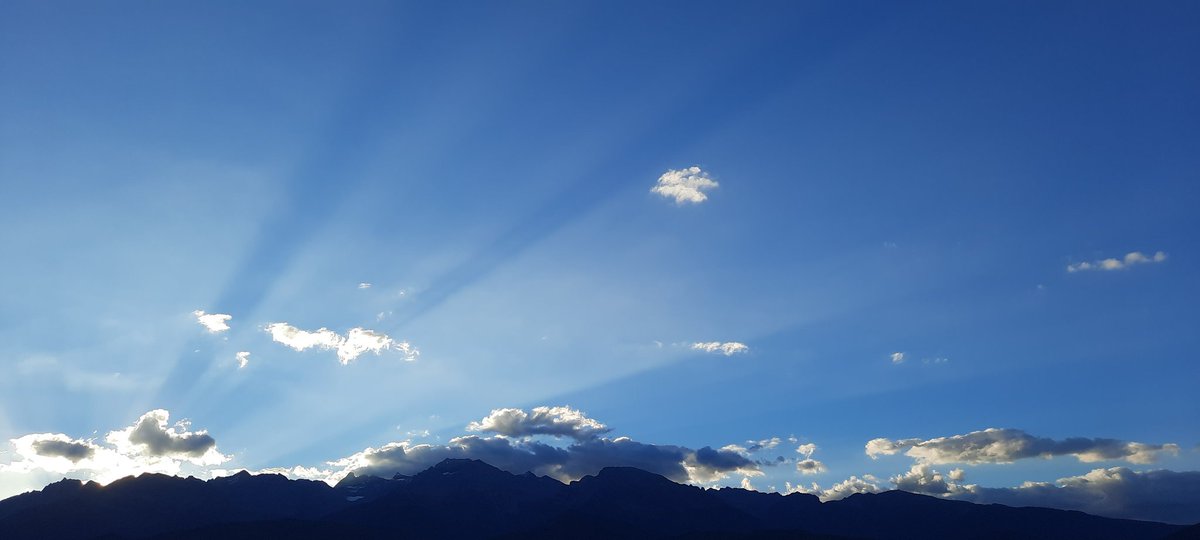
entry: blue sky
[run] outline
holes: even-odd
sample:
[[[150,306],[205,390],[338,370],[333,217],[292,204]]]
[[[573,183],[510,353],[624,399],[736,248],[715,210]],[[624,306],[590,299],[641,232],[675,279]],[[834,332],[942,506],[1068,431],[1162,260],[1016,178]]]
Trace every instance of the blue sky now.
[[[463,434],[561,446],[586,440],[554,432],[464,428],[503,408],[564,407],[642,444],[715,449],[748,461],[703,485],[832,486],[854,476],[886,490],[919,466],[963,470],[968,483],[995,488],[1074,477],[1099,469],[1200,470],[1196,264],[1200,246],[1199,9],[1190,3],[653,3],[203,3],[6,2],[0,10],[0,247],[6,255],[0,282],[0,440],[38,434],[113,452],[121,466],[30,454],[15,442],[0,450],[0,497],[39,487],[63,474],[99,478],[114,470],[311,467],[334,475],[350,466],[327,463],[403,441],[440,447]],[[1012,429],[1048,441],[1088,438],[1096,447],[1155,448],[1083,459],[1088,449],[978,458],[921,452],[988,428]],[[181,442],[206,430],[222,459],[201,459],[184,446],[160,452],[108,439],[158,408],[170,412],[159,428]],[[310,339],[336,347],[357,327],[386,349],[341,362],[330,347],[297,351],[273,339],[269,324],[325,334]],[[716,182],[696,203],[651,192],[660,180],[691,176]],[[229,329],[213,333],[197,322],[195,311],[230,315]],[[925,441],[871,457],[863,448],[878,439]],[[801,475],[802,445],[812,443],[822,472]],[[743,344],[728,355],[694,347],[708,342]],[[1000,432],[986,449],[998,451],[1017,432]],[[753,453],[748,442],[774,438],[780,444]],[[580,418],[556,409],[555,426]]]

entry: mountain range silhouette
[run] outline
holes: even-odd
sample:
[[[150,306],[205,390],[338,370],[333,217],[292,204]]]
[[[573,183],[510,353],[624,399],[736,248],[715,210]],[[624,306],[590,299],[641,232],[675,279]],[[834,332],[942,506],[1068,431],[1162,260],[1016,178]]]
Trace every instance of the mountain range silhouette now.
[[[1099,517],[1075,511],[973,504],[898,491],[858,495],[823,503],[814,495],[765,493],[735,488],[707,489],[675,483],[664,477],[635,468],[611,467],[568,484],[529,473],[514,475],[477,460],[448,459],[416,475],[385,478],[350,475],[333,487],[321,481],[291,480],[281,475],[240,473],[207,481],[156,474],[122,478],[106,486],[65,479],[42,489],[0,501],[0,539],[176,539],[323,538],[356,539],[488,538],[503,539],[556,538],[800,539],[1001,538],[1173,539],[1200,538],[1200,527]]]

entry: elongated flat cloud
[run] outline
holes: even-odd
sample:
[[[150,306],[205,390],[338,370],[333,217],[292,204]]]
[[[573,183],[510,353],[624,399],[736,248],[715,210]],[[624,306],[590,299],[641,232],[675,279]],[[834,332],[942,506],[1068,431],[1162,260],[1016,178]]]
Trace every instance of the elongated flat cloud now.
[[[1035,437],[1020,430],[991,428],[962,435],[923,440],[915,438],[896,440],[879,438],[868,441],[865,453],[873,459],[881,455],[902,453],[921,462],[934,464],[957,463],[1007,463],[1020,459],[1040,457],[1072,456],[1082,462],[1094,462],[1108,460],[1122,460],[1132,463],[1152,463],[1163,453],[1178,453],[1179,447],[1175,444],[1148,444],[1111,439],[1071,438],[1060,440]]]
[[[604,425],[567,406],[556,407],[535,407],[529,412],[516,408],[495,409],[486,417],[476,422],[472,422],[467,426],[467,430],[489,432],[510,437],[526,437],[536,435],[567,436],[579,440],[592,439],[611,430]]]
[[[192,313],[196,318],[198,323],[205,327],[211,333],[218,333],[229,330],[230,326],[226,322],[232,319],[232,315],[214,313],[210,314],[202,310],[197,310]]]
[[[353,328],[344,336],[323,327],[315,331],[302,330],[285,322],[267,324],[266,331],[271,334],[273,340],[297,351],[304,351],[311,348],[336,351],[340,364],[347,365],[363,354],[369,352],[377,355],[390,350],[400,352],[406,361],[414,361],[420,356],[419,350],[406,341],[397,341],[384,334],[361,328]]]
[[[712,342],[697,342],[692,344],[691,349],[716,354],[723,354],[726,356],[748,352],[748,346],[743,343],[737,342],[723,342],[714,341]]]
[[[681,205],[685,203],[698,204],[707,200],[707,195],[703,192],[716,188],[719,184],[710,178],[709,173],[702,171],[697,165],[689,168],[677,170],[668,170],[660,176],[655,187],[650,191],[666,198],[673,198],[677,204]]]
[[[1149,256],[1139,251],[1135,251],[1126,254],[1123,258],[1110,258],[1086,262],[1088,261],[1068,265],[1066,270],[1070,273],[1093,270],[1104,271],[1122,270],[1136,265],[1152,263],[1161,263],[1167,259],[1167,254],[1162,251],[1158,251]]]
[[[207,467],[225,462],[230,458],[218,452],[215,440],[204,431],[188,431],[186,423],[179,423],[172,427],[166,425],[170,415],[164,410],[155,410],[147,413],[131,426],[124,429],[109,432],[101,442],[73,438],[65,434],[43,433],[26,435],[10,441],[13,449],[13,459],[0,465],[0,472],[60,475],[106,483],[121,477],[149,472],[168,474],[180,474],[186,466],[189,472],[203,473]]]

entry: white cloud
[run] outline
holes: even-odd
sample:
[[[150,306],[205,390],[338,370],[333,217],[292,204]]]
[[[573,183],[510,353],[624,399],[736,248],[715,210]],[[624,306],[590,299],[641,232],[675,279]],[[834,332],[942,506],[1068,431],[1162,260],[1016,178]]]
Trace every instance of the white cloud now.
[[[1158,251],[1149,256],[1139,251],[1127,253],[1123,258],[1110,258],[1086,262],[1088,261],[1067,265],[1067,271],[1071,273],[1090,270],[1109,271],[1126,269],[1134,265],[1164,262],[1167,258],[1167,254],[1162,251]]]
[[[895,352],[890,355],[891,361],[895,364],[899,364],[905,361],[905,353],[901,352]]]
[[[372,284],[368,282],[360,282],[357,286],[358,289],[368,289],[372,287]]]
[[[421,352],[407,341],[397,341],[384,334],[358,327],[350,329],[346,336],[342,336],[333,331],[323,327],[315,331],[305,331],[285,323],[270,323],[265,329],[275,341],[300,352],[312,348],[335,351],[341,364],[346,365],[365,353],[370,352],[377,355],[389,350],[400,352],[406,361],[415,361]]]
[[[198,323],[205,327],[211,333],[217,333],[229,330],[231,328],[226,322],[232,319],[232,315],[215,313],[209,314],[202,310],[197,310],[192,313],[196,318]]]
[[[991,428],[962,435],[923,440],[916,438],[893,440],[879,438],[869,441],[866,446],[866,454],[874,459],[881,455],[892,455],[900,452],[921,462],[934,464],[957,463],[1007,463],[1020,459],[1037,457],[1072,456],[1082,462],[1094,462],[1108,460],[1124,460],[1131,463],[1153,463],[1161,453],[1178,453],[1179,447],[1175,444],[1162,444],[1156,445],[1110,439],[1070,438],[1062,440],[1035,437],[1020,430]]]
[[[491,432],[510,437],[526,437],[536,435],[566,436],[579,440],[591,439],[610,431],[607,426],[588,417],[578,410],[566,406],[546,407],[534,407],[529,413],[521,409],[507,408],[492,410],[490,414],[479,421],[470,423],[466,429],[472,431]]]
[[[689,168],[677,170],[668,170],[660,176],[656,185],[651,191],[666,198],[673,198],[677,204],[691,203],[698,204],[706,200],[707,196],[704,192],[717,187],[718,183],[710,178],[709,173],[702,171],[697,165]]]
[[[239,369],[244,368],[248,365],[249,360],[250,352],[246,351],[240,351],[242,352],[237,352],[235,356],[238,363]]]
[[[691,345],[691,349],[702,351],[708,353],[724,354],[726,356],[748,352],[748,346],[743,343],[737,342],[727,342],[723,343],[715,341],[711,342],[696,342]]]
[[[796,469],[800,474],[807,475],[819,474],[826,471],[825,465],[820,461],[810,458],[799,460],[796,464]]]

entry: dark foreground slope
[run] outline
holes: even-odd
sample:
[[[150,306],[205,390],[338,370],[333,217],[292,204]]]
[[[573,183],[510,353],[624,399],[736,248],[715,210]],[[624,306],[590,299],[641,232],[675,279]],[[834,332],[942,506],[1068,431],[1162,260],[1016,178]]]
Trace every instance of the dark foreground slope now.
[[[1071,511],[972,504],[894,491],[824,503],[807,494],[778,495],[735,489],[708,490],[677,484],[658,475],[631,468],[609,468],[569,485],[529,474],[513,475],[474,460],[447,460],[419,474],[388,479],[351,476],[334,487],[318,482],[289,480],[279,475],[239,475],[207,481],[158,475],[122,479],[105,487],[66,479],[35,492],[0,501],[0,539],[291,538],[579,538],[777,538],[781,539],[888,538],[1021,538],[1156,539],[1186,532],[1184,527],[1157,523],[1104,518]]]

